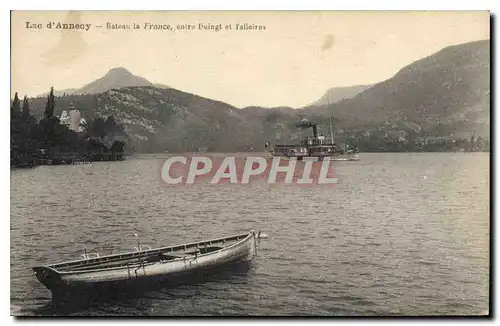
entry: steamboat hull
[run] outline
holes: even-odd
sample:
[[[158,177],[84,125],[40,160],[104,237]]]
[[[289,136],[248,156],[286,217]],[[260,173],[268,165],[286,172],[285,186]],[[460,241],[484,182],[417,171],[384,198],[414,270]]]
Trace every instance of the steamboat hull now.
[[[295,158],[300,161],[306,158],[315,158],[319,161],[325,160],[326,157],[331,161],[359,161],[359,153],[336,154],[326,153],[324,154],[320,153],[312,155],[292,154],[287,154],[280,152],[279,153],[273,152],[272,156],[276,157]]]

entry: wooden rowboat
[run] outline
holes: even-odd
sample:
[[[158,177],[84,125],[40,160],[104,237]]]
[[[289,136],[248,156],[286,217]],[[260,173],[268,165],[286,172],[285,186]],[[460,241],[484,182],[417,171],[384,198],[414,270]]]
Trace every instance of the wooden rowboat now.
[[[256,253],[256,243],[257,233],[253,230],[247,233],[221,238],[179,245],[153,249],[142,247],[139,242],[135,252],[109,255],[101,257],[97,254],[85,253],[83,259],[43,266],[35,267],[33,269],[38,280],[51,291],[53,295],[74,290],[79,292],[84,289],[98,290],[101,286],[109,292],[110,286],[121,286],[152,279],[166,281],[187,277],[193,273],[220,267],[232,263],[242,261],[250,261]]]

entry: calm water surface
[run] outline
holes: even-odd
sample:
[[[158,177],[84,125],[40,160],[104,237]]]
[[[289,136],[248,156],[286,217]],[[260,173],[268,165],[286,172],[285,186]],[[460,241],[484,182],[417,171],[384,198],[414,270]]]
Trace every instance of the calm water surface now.
[[[75,315],[387,315],[485,314],[489,309],[489,153],[399,153],[395,154],[362,154],[360,162],[335,162],[334,168],[340,183],[334,186],[316,186],[302,187],[256,183],[249,185],[222,185],[196,184],[190,187],[168,187],[159,179],[160,164],[165,155],[145,155],[114,163],[97,163],[90,166],[60,166],[11,171],[11,313],[17,315],[59,314],[47,308],[51,297],[49,291],[39,283],[31,272],[32,266],[77,258],[84,248],[103,254],[131,250],[135,244],[132,234],[137,233],[144,244],[156,246],[180,243],[227,235],[256,228],[268,234],[269,238],[261,241],[250,270],[200,284],[146,293],[140,297],[102,303],[95,307],[73,311]]]

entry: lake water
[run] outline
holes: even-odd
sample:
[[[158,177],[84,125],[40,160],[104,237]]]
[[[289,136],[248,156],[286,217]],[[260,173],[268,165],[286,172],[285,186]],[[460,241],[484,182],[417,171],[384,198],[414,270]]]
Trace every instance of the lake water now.
[[[130,158],[123,162],[96,163],[92,165],[44,167],[11,171],[11,313],[17,315],[57,314],[61,312],[46,308],[52,295],[31,272],[31,266],[78,258],[84,248],[102,254],[131,250],[135,244],[132,234],[137,233],[144,245],[161,246],[229,235],[254,228],[267,233],[270,237],[259,242],[257,255],[248,271],[197,284],[146,293],[140,297],[102,303],[91,308],[74,311],[74,315],[329,315],[470,315],[487,314],[489,302],[489,153],[400,153],[362,154],[360,162],[335,162],[333,169],[340,183],[333,186],[313,186],[269,185],[260,182],[249,185],[223,185],[195,184],[189,187],[168,186],[160,180],[160,164],[167,155],[147,155]]]

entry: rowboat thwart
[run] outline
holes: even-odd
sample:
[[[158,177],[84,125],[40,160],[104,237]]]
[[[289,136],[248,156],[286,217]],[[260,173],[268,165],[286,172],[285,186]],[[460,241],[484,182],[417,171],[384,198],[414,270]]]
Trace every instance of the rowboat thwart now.
[[[228,237],[208,240],[179,245],[153,249],[141,247],[140,243],[134,252],[101,256],[91,253],[84,253],[83,259],[36,267],[32,268],[38,280],[54,294],[84,288],[96,289],[102,285],[124,285],[150,279],[161,279],[167,281],[180,277],[184,277],[192,273],[219,267],[239,261],[250,261],[256,253],[256,239],[260,236],[253,230],[249,232]]]

